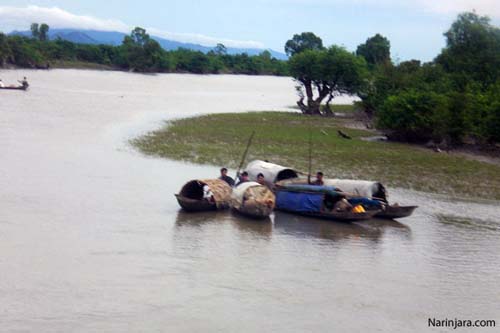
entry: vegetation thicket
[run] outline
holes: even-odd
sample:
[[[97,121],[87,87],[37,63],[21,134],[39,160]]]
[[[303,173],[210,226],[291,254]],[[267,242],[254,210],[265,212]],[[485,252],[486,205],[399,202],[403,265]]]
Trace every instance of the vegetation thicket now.
[[[304,114],[330,116],[328,105],[334,96],[341,93],[359,96],[365,112],[374,119],[377,127],[385,131],[391,139],[413,142],[433,142],[438,145],[449,146],[466,143],[481,144],[496,144],[500,142],[500,29],[490,23],[490,19],[472,12],[461,13],[445,34],[446,46],[434,60],[423,64],[416,59],[395,64],[390,60],[390,41],[378,33],[357,47],[356,53],[351,53],[338,46],[324,47],[320,38],[311,33],[296,35],[286,43],[285,49],[291,56],[289,62],[290,72],[299,84],[297,88],[300,100],[296,103]],[[327,96],[326,109],[319,106]]]
[[[105,67],[140,72],[186,72],[202,74],[232,73],[237,74],[262,75],[288,75],[287,63],[272,57],[270,52],[266,50],[255,56],[244,54],[231,55],[227,54],[225,46],[220,44],[212,51],[205,54],[199,51],[180,49],[173,51],[165,51],[157,41],[151,38],[144,28],[137,27],[125,38],[120,46],[103,45],[79,44],[61,39],[49,40],[48,36],[49,26],[45,24],[32,23],[30,30],[32,34],[31,38],[18,35],[6,35],[0,32],[0,67],[10,65],[29,68],[46,68],[52,64],[56,64],[64,67],[65,64],[94,64],[98,67]]]

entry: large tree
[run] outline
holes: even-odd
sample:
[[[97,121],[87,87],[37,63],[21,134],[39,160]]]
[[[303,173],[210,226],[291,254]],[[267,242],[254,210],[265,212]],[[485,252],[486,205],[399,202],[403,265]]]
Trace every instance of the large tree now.
[[[439,63],[449,72],[453,74],[458,84],[464,87],[471,79],[481,83],[485,86],[495,83],[498,79],[500,75],[500,28],[491,25],[488,17],[480,16],[473,12],[468,12],[459,15],[457,19],[445,34],[447,45],[440,55],[435,60]]]
[[[291,74],[299,84],[297,88],[300,99],[297,103],[303,113],[307,114],[324,115],[334,115],[328,106],[335,96],[345,94],[353,95],[358,93],[365,84],[366,70],[366,63],[364,59],[349,52],[343,48],[338,46],[331,46],[330,48],[321,50],[306,50],[296,54],[289,60],[289,66]],[[322,111],[321,104],[326,98],[326,108]]]
[[[48,35],[49,27],[46,23],[42,23],[39,28],[39,39],[40,41],[44,41],[48,40]]]
[[[125,36],[122,45],[122,49],[126,63],[124,65],[132,70],[141,72],[154,70],[158,70],[159,65],[160,67],[167,66],[167,64],[163,64],[164,52],[158,42],[150,38],[145,29],[137,27],[132,31],[130,36]]]
[[[374,37],[368,38],[364,44],[360,44],[357,49],[356,54],[364,57],[368,63],[373,66],[374,65],[382,64],[390,62],[390,41],[386,38],[379,34],[376,34]]]
[[[295,34],[292,39],[288,40],[285,45],[285,51],[288,56],[292,56],[306,50],[319,50],[324,49],[322,39],[311,32],[304,32],[300,34]]]

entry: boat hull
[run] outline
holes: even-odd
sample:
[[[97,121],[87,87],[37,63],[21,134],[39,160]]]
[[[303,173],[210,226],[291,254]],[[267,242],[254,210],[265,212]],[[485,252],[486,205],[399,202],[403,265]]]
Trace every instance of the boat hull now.
[[[27,87],[21,86],[19,87],[0,87],[0,89],[7,90],[23,90],[23,91],[27,90]]]
[[[342,222],[352,222],[368,220],[374,217],[380,211],[376,210],[368,211],[362,213],[346,212],[330,212],[326,213],[310,212],[298,212],[291,210],[282,209],[278,209],[278,210],[293,214],[304,216],[313,217],[322,219],[335,221]]]
[[[413,214],[414,210],[419,207],[417,206],[387,206],[385,210],[381,211],[375,215],[378,218],[391,219],[395,219],[407,217]]]
[[[266,205],[261,205],[258,207],[253,207],[243,206],[238,208],[234,207],[233,206],[233,211],[244,216],[255,219],[265,219],[269,217],[273,210],[273,207],[265,206]]]
[[[178,194],[175,194],[176,198],[179,204],[183,210],[190,212],[214,211],[217,210],[226,208],[227,207],[223,207],[219,208],[215,203],[207,201],[208,200],[197,200],[184,197]]]

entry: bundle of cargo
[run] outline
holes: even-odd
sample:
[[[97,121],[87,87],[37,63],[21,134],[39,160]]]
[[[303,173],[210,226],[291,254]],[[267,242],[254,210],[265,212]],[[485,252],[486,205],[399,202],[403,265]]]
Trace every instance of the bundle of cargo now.
[[[233,189],[231,201],[231,207],[240,214],[255,218],[266,218],[271,214],[275,206],[275,196],[269,188],[256,182],[243,182]]]

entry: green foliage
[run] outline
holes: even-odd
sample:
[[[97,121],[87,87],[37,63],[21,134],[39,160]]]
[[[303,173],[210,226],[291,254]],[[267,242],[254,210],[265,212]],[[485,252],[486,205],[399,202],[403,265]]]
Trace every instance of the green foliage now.
[[[474,13],[462,13],[446,33],[447,46],[433,62],[422,64],[416,60],[406,61],[394,66],[388,62],[372,66],[369,83],[360,95],[364,107],[367,113],[376,117],[379,128],[387,130],[394,138],[410,141],[425,141],[431,139],[453,145],[464,143],[491,143],[500,142],[499,110],[500,52],[500,29],[491,25],[488,18],[479,16]],[[363,44],[357,50],[363,50]]]
[[[390,55],[390,41],[386,38],[380,35],[381,34],[377,34],[372,37],[367,39],[365,43],[358,46],[356,54],[364,57],[368,64],[372,66],[391,62]]]
[[[385,129],[391,130],[391,137],[399,139],[412,141],[427,140],[432,139],[441,133],[435,133],[442,128],[439,123],[443,118],[447,111],[447,99],[445,96],[431,92],[424,92],[411,89],[411,90],[389,96],[384,102],[379,112],[378,126]]]
[[[47,24],[43,23],[42,23],[39,28],[39,37],[40,41],[44,41],[48,40],[48,35],[49,27]]]
[[[292,39],[288,40],[285,45],[285,53],[290,56],[294,55],[307,50],[323,50],[323,43],[320,37],[316,36],[313,32],[304,32],[300,34],[295,34]]]
[[[436,58],[436,62],[444,66],[447,72],[452,73],[457,84],[463,89],[467,84],[471,80],[479,82],[484,85],[494,84],[497,80],[500,74],[500,28],[491,25],[489,17],[479,16],[475,13],[469,13],[460,14],[449,30],[445,34],[447,42],[447,46],[440,55]]]
[[[307,114],[323,114],[320,106],[322,101],[328,97],[327,105],[337,94],[347,94],[352,95],[358,93],[364,86],[367,73],[366,63],[364,59],[353,54],[341,47],[334,45],[327,49],[317,50],[306,50],[295,54],[289,61],[289,67],[291,75],[300,83],[299,90],[299,95],[301,99],[298,104],[302,111]],[[307,98],[307,105],[302,102],[304,97]]]
[[[9,45],[8,38],[5,34],[1,33],[0,34],[0,66],[4,65],[8,60],[11,56],[12,52]]]
[[[221,44],[207,54],[197,51],[183,49],[167,52],[153,39],[147,34],[145,29],[138,27],[133,30],[130,35],[124,38],[122,45],[118,46],[101,45],[77,44],[61,39],[53,41],[41,39],[40,31],[46,34],[49,28],[47,25],[34,23],[31,28],[37,38],[27,38],[19,36],[6,36],[0,32],[0,67],[8,64],[31,68],[45,67],[50,62],[66,62],[75,64],[90,63],[138,72],[186,72],[203,74],[210,73],[226,73],[260,75],[288,75],[287,62],[275,59],[267,50],[257,56],[250,56],[246,54],[228,55],[225,46]]]
[[[31,33],[33,38],[35,39],[39,39],[39,24],[37,23],[32,23],[30,27]]]

